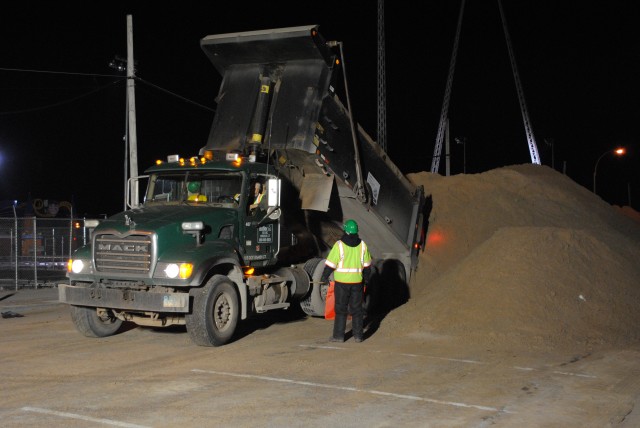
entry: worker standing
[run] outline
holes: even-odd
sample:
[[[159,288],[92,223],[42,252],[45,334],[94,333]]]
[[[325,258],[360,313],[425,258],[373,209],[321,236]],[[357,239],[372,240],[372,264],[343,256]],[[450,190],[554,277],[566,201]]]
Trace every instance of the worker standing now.
[[[329,340],[333,342],[344,342],[347,317],[350,311],[352,318],[352,333],[355,342],[362,342],[364,338],[364,312],[363,305],[364,285],[369,279],[372,258],[366,244],[358,235],[358,226],[355,220],[349,219],[343,224],[344,235],[335,243],[326,259],[325,266],[321,279],[322,282],[326,282],[333,271],[334,278],[335,314],[333,333]]]

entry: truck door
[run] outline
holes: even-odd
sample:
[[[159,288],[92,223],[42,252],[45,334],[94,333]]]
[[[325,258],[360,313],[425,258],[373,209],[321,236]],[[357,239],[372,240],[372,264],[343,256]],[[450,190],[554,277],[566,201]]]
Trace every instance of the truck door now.
[[[273,178],[263,180],[259,179],[251,183],[251,188],[254,193],[248,199],[244,232],[245,244],[245,261],[254,266],[265,266],[274,262],[280,247],[280,180]]]

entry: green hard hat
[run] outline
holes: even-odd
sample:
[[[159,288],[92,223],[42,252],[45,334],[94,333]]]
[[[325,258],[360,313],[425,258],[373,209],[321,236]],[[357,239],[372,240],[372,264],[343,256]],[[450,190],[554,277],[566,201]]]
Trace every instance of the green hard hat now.
[[[348,234],[357,234],[358,232],[358,225],[355,220],[351,219],[350,219],[345,222],[343,226],[343,230]]]
[[[194,181],[190,182],[188,182],[187,186],[187,190],[191,193],[195,193],[199,192],[200,188],[200,182]]]

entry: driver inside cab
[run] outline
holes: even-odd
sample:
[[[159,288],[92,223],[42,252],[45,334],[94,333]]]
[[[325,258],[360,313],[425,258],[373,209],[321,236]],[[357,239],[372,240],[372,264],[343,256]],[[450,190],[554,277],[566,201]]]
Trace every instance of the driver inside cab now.
[[[264,209],[264,206],[262,204],[264,196],[264,185],[260,182],[255,182],[254,187],[254,201],[249,207],[250,213],[255,213],[255,210],[258,208]]]
[[[199,181],[192,181],[187,183],[188,201],[201,202],[207,202],[207,196],[200,194],[201,184]]]

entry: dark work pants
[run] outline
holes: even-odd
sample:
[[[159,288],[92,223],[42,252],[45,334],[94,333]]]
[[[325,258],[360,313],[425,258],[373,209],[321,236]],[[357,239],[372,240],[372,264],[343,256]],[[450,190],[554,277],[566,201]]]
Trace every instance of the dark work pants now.
[[[362,306],[364,289],[363,288],[363,283],[342,283],[336,281],[334,286],[335,308],[335,315],[333,331],[333,337],[337,339],[344,339],[347,320],[349,309],[352,316],[352,331],[353,337],[363,338],[363,325],[364,311]]]

